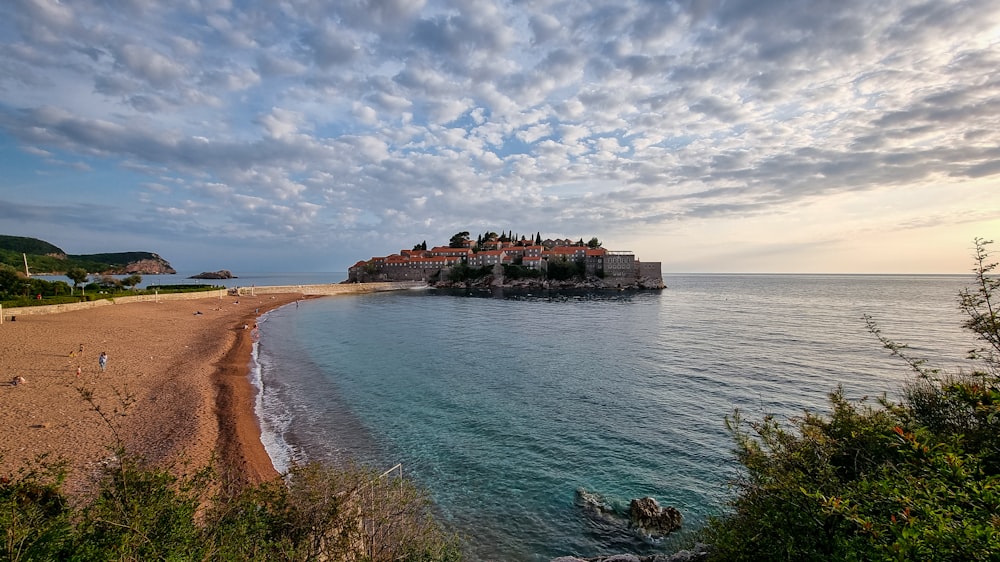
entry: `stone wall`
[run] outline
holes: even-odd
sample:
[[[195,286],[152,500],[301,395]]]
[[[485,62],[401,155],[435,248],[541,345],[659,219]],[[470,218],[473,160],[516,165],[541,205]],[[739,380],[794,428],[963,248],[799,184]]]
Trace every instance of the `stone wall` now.
[[[102,306],[135,302],[162,301],[191,300],[225,296],[227,293],[226,288],[208,291],[181,293],[164,293],[164,294],[124,296],[111,299],[102,299],[72,303],[26,307],[4,308],[2,312],[4,320],[8,320],[12,316],[25,316],[51,314],[94,308]]]
[[[662,280],[662,273],[661,262],[639,262],[639,277],[646,279],[657,279]]]
[[[219,298],[232,294],[249,296],[253,295],[298,293],[310,296],[358,294],[409,289],[424,286],[424,282],[408,281],[395,282],[303,285],[243,287],[184,293],[167,293],[155,295],[137,295],[62,304],[27,307],[3,308],[2,313],[3,320],[9,321],[12,316],[27,316],[49,314],[134,302],[191,300],[215,297]]]

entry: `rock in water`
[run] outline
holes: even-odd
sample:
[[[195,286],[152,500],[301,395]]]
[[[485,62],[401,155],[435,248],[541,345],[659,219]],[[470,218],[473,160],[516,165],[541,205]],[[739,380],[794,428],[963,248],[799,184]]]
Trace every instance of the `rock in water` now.
[[[615,512],[613,507],[607,500],[597,493],[590,492],[582,488],[578,488],[575,493],[576,495],[575,502],[577,506],[583,508],[585,512],[591,515],[614,515]]]
[[[651,535],[660,536],[665,536],[681,527],[682,516],[676,508],[669,506],[662,508],[653,497],[644,497],[631,500],[629,510],[629,518],[632,525]]]
[[[215,272],[203,272],[199,274],[195,275],[189,277],[189,279],[232,279],[237,278],[228,270],[220,270]]]

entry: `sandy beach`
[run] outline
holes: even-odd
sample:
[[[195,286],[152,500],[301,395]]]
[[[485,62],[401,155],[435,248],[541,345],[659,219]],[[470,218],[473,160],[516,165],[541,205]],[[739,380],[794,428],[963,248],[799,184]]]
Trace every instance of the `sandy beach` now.
[[[266,295],[120,304],[63,313],[21,317],[0,327],[0,475],[12,474],[44,453],[70,462],[69,490],[85,489],[100,462],[108,458],[118,439],[127,451],[160,466],[185,462],[200,468],[215,458],[217,468],[254,483],[277,475],[260,441],[259,426],[253,410],[253,391],[247,372],[252,348],[252,331],[257,315],[304,297],[300,294],[270,294]],[[107,423],[83,397],[83,392],[92,392],[94,402],[111,421]],[[103,351],[107,354],[106,370],[101,370],[98,358]],[[24,378],[24,384],[9,383],[16,375]]]

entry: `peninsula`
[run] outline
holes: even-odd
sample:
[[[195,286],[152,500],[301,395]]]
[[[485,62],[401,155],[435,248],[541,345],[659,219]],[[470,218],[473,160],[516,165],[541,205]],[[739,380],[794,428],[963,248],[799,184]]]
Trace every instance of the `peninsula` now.
[[[640,261],[633,252],[606,250],[595,236],[587,242],[564,239],[542,239],[539,232],[534,238],[504,233],[487,232],[472,240],[468,232],[460,232],[451,237],[448,245],[428,248],[425,242],[398,253],[359,261],[349,268],[346,283],[362,283],[376,281],[423,281],[435,287],[474,286],[618,289],[664,289],[661,263]]]
[[[8,268],[19,271],[24,271],[26,275],[51,274],[63,274],[72,269],[78,268],[89,274],[112,275],[126,275],[135,274],[150,275],[177,274],[169,262],[157,254],[150,252],[117,252],[93,254],[69,254],[60,248],[46,241],[34,238],[5,235],[0,235],[0,269]]]

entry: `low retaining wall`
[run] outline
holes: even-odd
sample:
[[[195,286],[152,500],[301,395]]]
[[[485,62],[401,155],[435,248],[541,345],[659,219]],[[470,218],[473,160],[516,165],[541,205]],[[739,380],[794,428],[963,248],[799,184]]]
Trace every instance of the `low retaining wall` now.
[[[308,296],[357,294],[410,289],[426,285],[421,282],[384,282],[374,283],[271,286],[239,287],[237,288],[185,293],[167,293],[156,295],[137,295],[62,304],[26,307],[3,308],[2,313],[2,320],[6,321],[15,316],[26,316],[52,314],[119,304],[134,302],[191,300],[225,296],[231,294],[246,296],[283,293],[298,293]]]
[[[156,295],[140,295],[116,297],[112,299],[100,299],[92,301],[84,301],[80,302],[38,306],[5,308],[2,311],[3,319],[8,321],[11,316],[26,316],[52,314],[94,308],[104,306],[134,302],[164,301],[177,300],[190,300],[226,296],[226,289],[186,293],[168,293]]]

